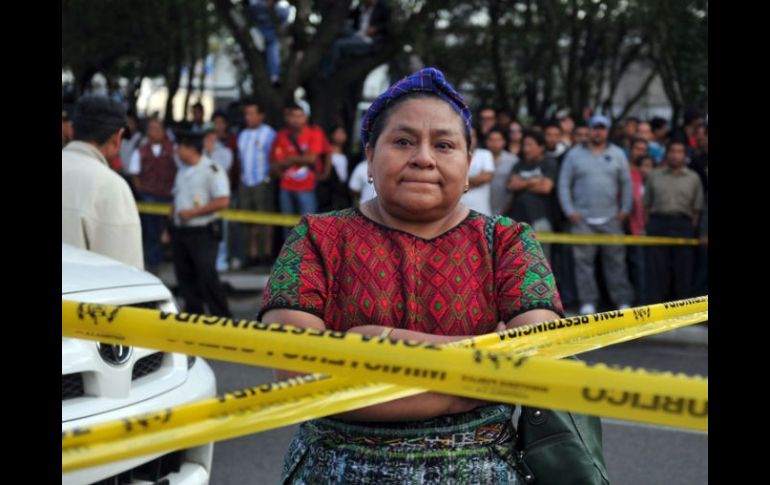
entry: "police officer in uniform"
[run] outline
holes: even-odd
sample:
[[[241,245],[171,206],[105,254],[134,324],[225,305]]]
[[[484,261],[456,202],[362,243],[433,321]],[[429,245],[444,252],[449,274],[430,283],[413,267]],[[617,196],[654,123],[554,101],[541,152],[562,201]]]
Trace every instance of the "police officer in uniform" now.
[[[186,312],[204,314],[204,302],[208,307],[210,314],[227,317],[231,315],[225,293],[216,270],[216,259],[221,233],[222,222],[218,212],[228,207],[230,191],[227,175],[221,167],[203,154],[202,138],[200,134],[186,132],[178,134],[178,157],[182,163],[176,175],[173,190],[174,197],[172,243],[174,268],[181,296],[184,300]]]

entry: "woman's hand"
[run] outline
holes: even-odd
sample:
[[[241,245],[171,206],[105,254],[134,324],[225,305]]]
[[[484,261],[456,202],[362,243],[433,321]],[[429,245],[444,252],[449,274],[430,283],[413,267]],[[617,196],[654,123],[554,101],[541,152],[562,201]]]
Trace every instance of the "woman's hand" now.
[[[377,336],[381,335],[384,329],[388,328],[388,327],[376,325],[362,325],[353,327],[347,330],[348,333],[354,333],[366,336]]]

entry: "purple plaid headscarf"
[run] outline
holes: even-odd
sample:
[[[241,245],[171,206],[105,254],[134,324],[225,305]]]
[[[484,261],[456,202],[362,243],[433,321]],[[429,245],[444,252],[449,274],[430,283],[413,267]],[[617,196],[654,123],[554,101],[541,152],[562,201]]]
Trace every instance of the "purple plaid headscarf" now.
[[[368,144],[374,122],[386,107],[402,96],[415,92],[427,92],[434,93],[447,102],[463,119],[466,134],[470,138],[471,122],[471,113],[463,98],[446,80],[443,73],[436,68],[428,67],[418,71],[397,82],[377,97],[367,111],[362,121],[361,128],[361,139],[364,146]]]

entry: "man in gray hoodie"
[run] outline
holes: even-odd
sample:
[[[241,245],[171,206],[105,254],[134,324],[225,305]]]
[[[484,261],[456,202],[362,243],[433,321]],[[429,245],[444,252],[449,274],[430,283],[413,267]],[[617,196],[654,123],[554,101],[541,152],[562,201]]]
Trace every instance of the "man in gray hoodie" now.
[[[589,120],[590,136],[588,142],[574,147],[565,157],[558,183],[558,196],[563,209],[570,220],[572,234],[623,234],[623,224],[631,209],[632,193],[630,174],[625,154],[622,149],[608,142],[609,118],[596,114]],[[610,296],[617,308],[629,308],[634,296],[627,274],[625,259],[625,247],[621,245],[602,245],[601,252],[603,269]],[[594,263],[598,246],[581,244],[573,246],[578,297],[581,304],[580,315],[595,313],[599,295],[597,284],[594,277]]]

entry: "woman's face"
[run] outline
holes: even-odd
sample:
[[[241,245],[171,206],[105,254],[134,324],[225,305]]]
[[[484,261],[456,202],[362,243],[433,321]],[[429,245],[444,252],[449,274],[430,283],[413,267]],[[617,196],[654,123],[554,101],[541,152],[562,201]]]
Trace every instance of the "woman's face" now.
[[[332,143],[339,146],[344,145],[347,139],[347,134],[343,128],[339,127],[340,128],[336,128],[332,134]]]
[[[394,108],[374,148],[367,144],[366,151],[369,173],[374,179],[374,184],[382,208],[394,217],[410,221],[430,221],[439,219],[455,209],[462,195],[468,179],[468,171],[470,160],[461,117],[443,100],[428,98],[418,98],[404,103]]]
[[[654,167],[653,161],[650,157],[645,157],[639,167],[639,169],[644,179],[646,179],[649,174],[653,171]]]

